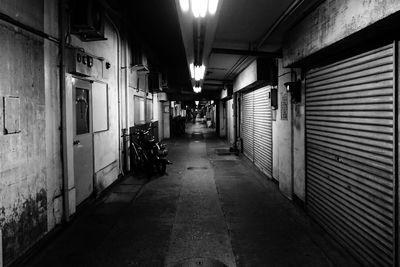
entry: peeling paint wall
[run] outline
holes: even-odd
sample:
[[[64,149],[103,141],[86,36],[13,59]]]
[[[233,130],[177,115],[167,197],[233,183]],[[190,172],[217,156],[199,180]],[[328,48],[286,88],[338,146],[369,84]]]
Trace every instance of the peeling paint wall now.
[[[13,134],[5,134],[3,126],[8,110],[3,110],[4,106],[0,107],[2,120],[0,124],[2,128],[0,135],[0,224],[3,234],[3,253],[4,265],[8,264],[38,240],[48,230],[47,210],[48,206],[47,169],[46,159],[47,155],[46,141],[47,135],[46,126],[46,101],[44,59],[44,41],[40,38],[13,26],[0,22],[0,60],[3,66],[0,70],[0,98],[10,96],[19,97],[20,104],[18,108],[20,132]],[[2,11],[12,17],[17,18],[23,17],[24,22],[29,22],[40,29],[43,29],[43,1],[2,1]],[[30,9],[18,8],[18,4],[26,4],[32,4]]]
[[[44,39],[44,72],[45,94],[46,133],[46,157],[47,199],[47,208],[48,230],[53,229],[56,225],[61,223],[63,213],[62,186],[61,138],[60,134],[61,120],[59,77],[59,53],[58,44]],[[51,0],[44,0],[44,31],[53,36],[58,37],[58,5],[57,1]]]
[[[284,195],[291,199],[293,194],[292,165],[293,164],[292,157],[292,122],[291,124],[292,114],[291,96],[286,90],[284,83],[292,81],[292,73],[290,69],[283,68],[281,59],[278,62],[278,106],[276,120],[273,126],[273,147],[275,148],[273,152],[273,177],[279,181],[279,187]]]
[[[303,83],[301,90],[301,102],[293,105],[292,113],[293,121],[293,184],[293,192],[296,197],[305,202],[305,87]]]
[[[291,94],[286,90],[285,83],[295,81],[299,79],[300,72],[298,69],[284,68],[281,60],[279,60],[278,79],[278,109],[274,111],[276,119],[273,123],[273,178],[279,181],[279,187],[282,193],[291,200],[295,196],[299,199],[304,201],[305,197],[305,159],[304,128],[305,124],[304,107],[304,89],[301,102],[296,104],[292,103]]]
[[[283,51],[284,67],[292,64],[346,37],[400,10],[400,1],[396,0],[326,0],[300,23],[287,33],[284,43]]]

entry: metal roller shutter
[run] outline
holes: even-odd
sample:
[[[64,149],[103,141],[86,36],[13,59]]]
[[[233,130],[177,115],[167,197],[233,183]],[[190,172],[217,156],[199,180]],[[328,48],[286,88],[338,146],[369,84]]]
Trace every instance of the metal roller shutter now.
[[[241,122],[242,128],[241,130],[243,142],[243,152],[252,162],[254,159],[254,144],[253,146],[254,134],[254,92],[248,92],[243,94],[242,101],[242,115]]]
[[[254,164],[263,172],[268,176],[272,178],[272,114],[270,102],[270,87],[264,87],[254,91]]]
[[[394,55],[392,44],[321,68],[310,70],[306,76],[306,140],[307,208],[311,216],[340,243],[366,266],[392,266],[394,258],[394,171],[393,131]]]

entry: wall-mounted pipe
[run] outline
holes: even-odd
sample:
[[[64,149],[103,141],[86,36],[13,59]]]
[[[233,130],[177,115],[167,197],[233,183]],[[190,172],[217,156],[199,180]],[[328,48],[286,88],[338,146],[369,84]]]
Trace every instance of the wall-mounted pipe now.
[[[69,175],[68,170],[68,166],[67,147],[68,145],[66,133],[67,126],[66,124],[67,118],[65,102],[66,94],[66,82],[65,78],[66,72],[65,65],[66,49],[65,45],[66,27],[66,0],[59,0],[59,52],[60,56],[59,71],[60,101],[61,117],[61,121],[62,129],[60,134],[61,136],[62,151],[61,155],[62,161],[62,182],[63,204],[63,221],[68,222],[70,216],[69,207],[69,192],[68,179]]]
[[[0,20],[4,21],[8,23],[18,27],[29,32],[38,36],[46,39],[56,43],[59,43],[59,39],[44,32],[40,30],[36,29],[17,20],[1,12],[0,13]]]
[[[122,122],[121,123],[122,118],[121,95],[120,89],[121,91],[120,79],[121,63],[120,65],[121,59],[120,60],[121,54],[121,48],[120,50],[121,42],[121,38],[120,33],[118,28],[110,17],[107,14],[107,17],[115,32],[117,36],[117,67],[116,65],[117,73],[117,86],[118,108],[118,132],[117,136],[118,140],[119,162],[119,170],[121,174],[124,174],[123,169],[121,165],[121,160],[122,158],[121,153],[122,149],[121,148],[121,144],[120,133],[124,133],[121,128]]]
[[[272,34],[280,24],[288,18],[304,1],[305,0],[297,0],[293,2],[285,11],[274,23],[268,30],[261,38],[257,45],[257,49],[261,47],[265,42]]]

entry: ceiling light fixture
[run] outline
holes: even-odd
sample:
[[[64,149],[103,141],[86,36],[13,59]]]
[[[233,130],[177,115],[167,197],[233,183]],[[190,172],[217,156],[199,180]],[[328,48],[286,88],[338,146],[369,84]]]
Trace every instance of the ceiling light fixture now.
[[[216,12],[218,7],[219,0],[191,0],[191,9],[194,17],[197,18],[201,17],[202,18],[206,17],[207,13],[207,10],[210,15],[215,15]],[[188,0],[180,0],[181,8],[186,13],[189,9],[189,5]]]
[[[190,5],[189,0],[180,0],[179,3],[180,1],[181,10],[184,12],[188,12],[190,8]]]
[[[196,0],[200,3],[198,4],[200,17],[204,18],[206,16],[207,12],[208,4],[208,0]]]
[[[210,15],[214,15],[215,14],[217,10],[218,4],[219,1],[217,0],[207,0],[209,1],[208,6],[208,13],[209,11]]]
[[[194,85],[193,90],[195,93],[200,93],[202,90],[203,89],[199,86],[195,86]]]
[[[191,6],[193,15],[195,18],[199,18],[200,16],[200,10],[201,6],[200,8],[201,3],[199,3],[203,0],[191,0]]]
[[[193,80],[195,77],[195,68],[193,63],[190,63],[190,67],[189,65],[190,69],[191,77]]]
[[[195,101],[196,106],[200,105],[199,104],[199,101]]]
[[[205,66],[203,65],[199,66],[194,66],[194,78],[196,81],[200,81],[200,80],[204,79],[205,71]]]

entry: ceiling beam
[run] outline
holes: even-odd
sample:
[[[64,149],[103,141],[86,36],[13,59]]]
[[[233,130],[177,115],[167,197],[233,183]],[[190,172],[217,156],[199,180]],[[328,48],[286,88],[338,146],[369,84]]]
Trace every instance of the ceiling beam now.
[[[277,58],[281,58],[282,56],[283,55],[279,52],[265,52],[261,51],[243,50],[232,49],[222,48],[212,48],[211,53],[216,54],[221,54],[236,55],[253,56],[258,57]]]

